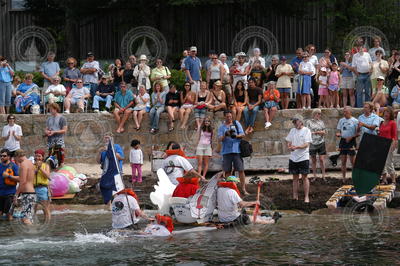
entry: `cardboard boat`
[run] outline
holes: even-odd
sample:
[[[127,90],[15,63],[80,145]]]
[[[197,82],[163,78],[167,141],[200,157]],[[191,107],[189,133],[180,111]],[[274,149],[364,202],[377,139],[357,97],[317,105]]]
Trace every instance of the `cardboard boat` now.
[[[370,193],[368,193],[365,195],[367,199],[373,200],[373,207],[379,209],[386,208],[388,203],[393,199],[395,193],[396,187],[394,183],[389,185],[378,185],[373,188]],[[345,185],[336,190],[336,191],[330,198],[326,203],[326,206],[330,209],[335,209],[341,207],[345,207],[345,201],[358,195],[352,192],[354,187],[351,185]]]

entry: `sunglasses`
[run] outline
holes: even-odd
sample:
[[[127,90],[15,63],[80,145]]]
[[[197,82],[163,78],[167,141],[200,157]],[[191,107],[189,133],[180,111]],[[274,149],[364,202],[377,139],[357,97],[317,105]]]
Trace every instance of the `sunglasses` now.
[[[215,58],[211,58],[214,59],[218,59],[216,56]]]
[[[75,64],[73,62],[69,62],[66,64]]]
[[[75,83],[84,83],[82,81],[78,81]]]
[[[127,87],[124,85],[119,86],[122,88],[123,88]]]
[[[183,85],[186,87],[190,87],[192,85]]]
[[[3,157],[8,157],[8,155],[0,155],[0,157],[5,158]]]

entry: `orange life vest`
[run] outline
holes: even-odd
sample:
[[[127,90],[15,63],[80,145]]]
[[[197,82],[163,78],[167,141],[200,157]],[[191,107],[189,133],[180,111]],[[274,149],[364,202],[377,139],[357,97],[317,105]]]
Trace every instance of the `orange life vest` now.
[[[171,217],[167,215],[156,214],[155,217],[158,224],[163,225],[172,233],[172,232],[174,229],[173,221]]]
[[[235,182],[218,182],[218,187],[222,187],[229,188],[235,190],[238,194],[240,197],[240,191],[239,191],[237,186]]]
[[[187,178],[181,177],[176,179],[179,183],[175,189],[172,195],[172,197],[180,197],[187,198],[195,194],[198,188],[200,188],[199,183],[199,178]]]
[[[168,155],[166,156],[177,155],[178,155],[183,157],[187,159],[193,159],[197,157],[190,157],[186,156],[184,151],[180,149],[175,149],[177,150],[167,150],[164,152]]]
[[[117,195],[122,194],[127,194],[135,198],[137,202],[139,202],[138,197],[135,192],[131,189],[129,188],[125,188],[127,189],[124,189],[116,193]]]

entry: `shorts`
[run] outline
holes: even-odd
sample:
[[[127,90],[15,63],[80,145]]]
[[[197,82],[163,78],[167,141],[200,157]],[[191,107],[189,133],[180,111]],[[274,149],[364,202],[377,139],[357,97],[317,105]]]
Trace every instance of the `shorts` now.
[[[324,87],[326,88],[320,87],[318,90],[318,95],[322,96],[326,96],[329,95],[328,88]]]
[[[278,88],[279,92],[282,93],[290,93],[291,92],[291,88]]]
[[[314,156],[318,154],[319,155],[326,155],[326,151],[325,142],[316,145],[310,144],[309,150],[309,154],[310,156]]]
[[[199,144],[196,149],[196,155],[199,156],[212,156],[212,149],[211,144]]]
[[[355,149],[356,145],[356,138],[354,138],[349,142],[345,142],[347,141],[343,138],[341,138],[339,143],[340,155],[347,155],[354,156],[356,153]]]
[[[231,172],[232,170],[232,165],[233,163],[234,170],[237,171],[244,171],[244,165],[243,160],[240,155],[239,153],[230,153],[228,154],[224,154],[223,157],[223,161],[222,163],[223,167],[223,171],[227,172]]]
[[[189,109],[193,108],[193,104],[183,104],[181,107],[181,109]]]
[[[29,192],[27,193],[21,193],[20,200],[22,209],[21,214],[23,218],[28,219],[32,222],[33,218],[34,207],[36,202],[36,193],[34,192]]]
[[[300,174],[305,175],[309,174],[310,171],[309,166],[309,160],[306,160],[298,162],[294,162],[291,160],[289,160],[289,173],[294,175],[298,175]]]
[[[71,98],[71,99],[70,103],[74,105],[74,104],[78,104],[78,102],[82,99],[80,98]],[[87,101],[87,100],[83,100],[83,101],[86,105]]]
[[[37,202],[44,201],[48,201],[49,199],[48,191],[48,187],[46,186],[38,186],[36,187],[35,188],[36,195],[37,199]]]
[[[197,118],[205,118],[207,110],[206,108],[199,109],[195,108],[194,109],[194,117]]]
[[[353,77],[342,77],[342,80],[340,86],[343,89],[354,89],[355,87],[355,82]]]
[[[10,210],[13,200],[14,195],[12,193],[11,195],[1,196],[0,197],[0,212],[2,212],[4,214],[8,214]]]
[[[328,86],[329,91],[338,91],[339,89],[338,85],[334,84]]]
[[[279,107],[279,104],[277,102],[273,101],[268,101],[264,103],[264,108],[268,108],[269,109],[273,107]]]

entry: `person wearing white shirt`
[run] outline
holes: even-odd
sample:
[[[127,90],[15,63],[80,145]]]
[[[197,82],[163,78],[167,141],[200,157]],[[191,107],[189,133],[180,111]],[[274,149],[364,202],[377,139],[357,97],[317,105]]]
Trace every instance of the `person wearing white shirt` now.
[[[356,82],[356,107],[362,108],[365,101],[370,101],[371,93],[371,84],[370,75],[372,71],[372,61],[370,55],[364,51],[359,44],[359,52],[353,55],[352,64],[352,71],[357,75]]]
[[[143,153],[141,149],[140,148],[140,141],[139,141],[135,139],[131,141],[131,148],[129,156],[129,159],[132,171],[132,183],[138,182],[139,183],[143,182],[142,181],[142,173],[143,157]]]
[[[219,222],[225,223],[229,223],[248,224],[250,223],[250,218],[246,213],[241,214],[240,209],[246,207],[250,207],[260,203],[256,201],[249,202],[243,201],[237,191],[238,191],[236,183],[240,180],[234,176],[229,176],[224,180],[225,182],[220,183],[217,192],[217,198],[218,216]]]
[[[180,184],[178,183],[177,178],[186,176],[184,175],[190,172],[196,176],[200,177],[204,180],[202,176],[197,172],[186,158],[182,156],[184,154],[179,144],[177,143],[173,143],[168,151],[166,150],[167,157],[163,160],[162,167],[169,178],[172,184],[176,185]]]
[[[314,65],[309,60],[309,55],[306,51],[304,54],[303,52],[303,61],[300,63],[298,71],[299,75],[300,75],[299,80],[297,93],[301,95],[301,106],[297,107],[300,108],[306,109],[311,109],[311,94],[312,80],[312,76],[315,75],[316,71]]]
[[[265,60],[261,55],[261,51],[260,48],[254,48],[253,51],[253,57],[250,58],[250,62],[249,63],[252,67],[253,65],[257,59],[258,60],[259,60],[261,65],[262,65],[263,69],[264,68],[266,67]]]
[[[98,76],[100,72],[102,72],[99,65],[99,62],[94,60],[94,54],[90,51],[87,55],[87,60],[83,65],[80,70],[83,76],[83,81],[85,86],[90,87],[90,94],[93,98],[94,96],[97,88],[98,82]]]
[[[13,154],[16,150],[20,149],[20,139],[21,141],[23,135],[22,132],[21,126],[15,124],[15,116],[13,115],[8,115],[7,120],[8,124],[7,125],[3,127],[2,133],[2,137],[5,142],[4,144],[4,148],[9,150],[12,154],[13,158]]]
[[[148,219],[148,217],[142,212],[138,203],[136,194],[130,189],[123,189],[114,195],[111,206],[112,208],[112,229],[129,229],[138,230],[139,228],[137,224],[141,218]]]
[[[64,85],[60,84],[61,80],[62,79],[58,76],[56,76],[52,78],[52,83],[46,90],[44,94],[46,98],[46,102],[50,104],[56,102],[56,103],[61,102],[63,102],[66,95],[66,87],[65,89]]]
[[[309,146],[312,141],[311,130],[304,126],[303,116],[297,115],[292,120],[294,127],[290,131],[286,138],[287,144],[288,149],[291,151],[289,161],[289,171],[293,176],[293,199],[298,200],[299,176],[303,179],[303,186],[305,198],[305,202],[309,204],[309,194],[310,184],[308,179],[309,169]]]

